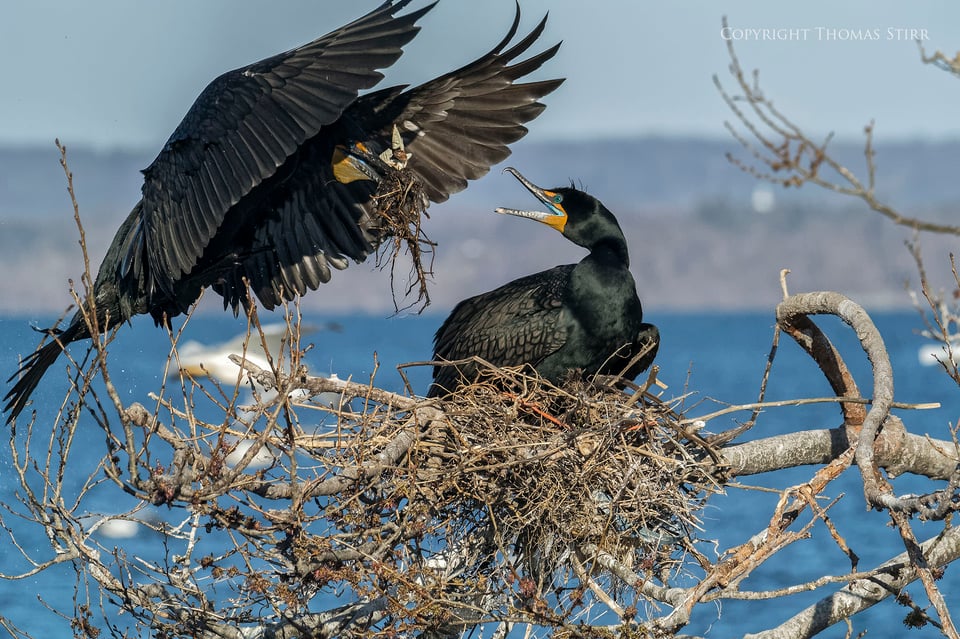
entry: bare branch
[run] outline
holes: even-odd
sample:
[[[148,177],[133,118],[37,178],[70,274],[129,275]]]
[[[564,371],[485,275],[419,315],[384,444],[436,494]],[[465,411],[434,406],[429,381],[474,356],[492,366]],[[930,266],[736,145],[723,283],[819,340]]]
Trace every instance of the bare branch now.
[[[744,639],[773,639],[811,637],[833,625],[901,591],[905,586],[918,578],[917,570],[911,566],[908,554],[904,552],[883,564],[872,577],[856,580],[835,593],[800,612],[779,626],[759,633],[746,635]],[[922,543],[920,547],[927,562],[932,567],[940,567],[960,558],[960,529],[950,528],[942,534]]]
[[[759,179],[786,187],[799,187],[805,184],[812,184],[832,192],[859,199],[872,209],[897,224],[919,231],[960,235],[960,226],[934,223],[903,215],[893,207],[879,199],[875,192],[875,166],[873,146],[873,122],[864,127],[865,145],[864,149],[866,178],[865,182],[848,168],[833,158],[828,150],[832,134],[821,142],[816,142],[774,106],[759,88],[758,72],[752,73],[752,83],[743,70],[734,49],[733,40],[729,38],[727,45],[730,61],[729,71],[739,90],[739,94],[733,96],[724,88],[718,77],[714,75],[714,84],[738,123],[746,129],[746,133],[741,133],[729,122],[725,123],[728,130],[753,160],[748,162],[728,153],[728,160],[746,173]],[[727,28],[726,17],[722,25]]]

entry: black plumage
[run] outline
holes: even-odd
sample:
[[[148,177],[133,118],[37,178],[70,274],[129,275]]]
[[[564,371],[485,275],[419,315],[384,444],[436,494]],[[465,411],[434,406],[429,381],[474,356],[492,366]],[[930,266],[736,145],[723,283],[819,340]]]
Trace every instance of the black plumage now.
[[[556,229],[573,242],[590,250],[589,254],[577,264],[562,265],[514,280],[496,289],[462,301],[453,310],[435,335],[435,360],[452,362],[477,357],[497,366],[518,366],[527,364],[535,368],[541,376],[557,384],[572,370],[579,369],[585,374],[621,374],[630,380],[651,365],[659,346],[659,332],[655,325],[643,322],[641,305],[631,273],[626,242],[616,218],[599,200],[575,188],[541,189],[513,169],[507,169],[547,207],[548,211],[528,211],[500,208],[497,212],[535,219]],[[442,396],[475,379],[480,365],[473,360],[455,365],[435,365],[429,396]]]
[[[528,132],[524,126],[545,108],[538,100],[555,89],[563,80],[517,82],[555,55],[559,45],[519,60],[541,35],[546,19],[511,47],[519,22],[519,8],[507,36],[489,53],[459,69],[411,89],[399,85],[359,95],[383,79],[379,69],[390,66],[420,29],[414,23],[434,5],[397,16],[410,0],[389,1],[355,21],[301,47],[221,75],[205,88],[144,175],[142,197],[116,234],[99,269],[93,289],[98,332],[146,312],[159,324],[187,310],[205,287],[212,287],[235,312],[248,304],[247,286],[268,309],[317,287],[350,260],[362,261],[399,227],[418,219],[430,202],[442,202],[509,155],[508,146]],[[47,330],[57,338],[27,357],[5,399],[8,423],[20,413],[43,374],[67,343],[91,336],[80,311],[63,330]],[[410,197],[387,206],[385,196],[399,188]]]

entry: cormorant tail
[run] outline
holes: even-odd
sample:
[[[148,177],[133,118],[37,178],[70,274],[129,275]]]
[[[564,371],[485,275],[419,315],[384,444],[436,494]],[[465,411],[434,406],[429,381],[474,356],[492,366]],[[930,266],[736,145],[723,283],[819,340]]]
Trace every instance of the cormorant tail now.
[[[68,327],[56,335],[55,339],[39,348],[29,356],[25,358],[20,368],[7,382],[18,379],[11,389],[4,397],[5,404],[3,412],[8,412],[6,420],[7,425],[13,422],[26,406],[30,396],[37,386],[48,368],[52,365],[63,350],[65,345],[88,336],[87,327],[82,317],[74,316]]]

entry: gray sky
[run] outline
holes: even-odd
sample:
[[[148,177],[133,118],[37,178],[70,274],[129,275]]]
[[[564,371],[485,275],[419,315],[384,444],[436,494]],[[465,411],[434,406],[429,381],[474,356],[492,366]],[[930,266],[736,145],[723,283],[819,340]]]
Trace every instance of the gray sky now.
[[[760,67],[764,89],[782,109],[811,132],[835,131],[841,137],[857,136],[870,118],[876,119],[878,138],[960,138],[960,81],[921,63],[914,41],[890,29],[925,29],[927,48],[955,52],[960,46],[960,2],[941,0],[912,3],[888,0],[813,1],[794,3],[736,0],[683,0],[678,2],[638,0],[521,0],[527,29],[549,8],[550,18],[543,45],[562,39],[565,45],[541,76],[566,76],[567,83],[548,98],[550,107],[533,128],[532,139],[651,134],[725,135],[721,123],[730,116],[713,87],[711,75],[726,75],[727,59],[720,26],[724,13],[736,29],[795,30],[794,40],[738,41],[738,52],[746,68]],[[0,21],[0,57],[4,65],[3,98],[0,102],[0,144],[49,144],[58,135],[66,144],[158,149],[204,86],[218,74],[310,40],[378,5],[377,1],[316,0],[166,0],[148,3],[125,0],[6,0]],[[390,84],[422,81],[477,57],[500,38],[512,17],[513,3],[508,0],[443,0],[421,22],[423,29],[400,62],[386,73]],[[851,40],[857,34],[878,40]],[[790,32],[766,32],[788,38]]]

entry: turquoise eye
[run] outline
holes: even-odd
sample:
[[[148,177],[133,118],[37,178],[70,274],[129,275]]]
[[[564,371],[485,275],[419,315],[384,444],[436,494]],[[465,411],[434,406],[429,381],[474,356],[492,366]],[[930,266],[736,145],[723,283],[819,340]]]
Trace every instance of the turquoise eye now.
[[[560,204],[563,200],[563,199],[562,195],[558,194],[557,194],[552,198],[552,202],[556,204]]]

